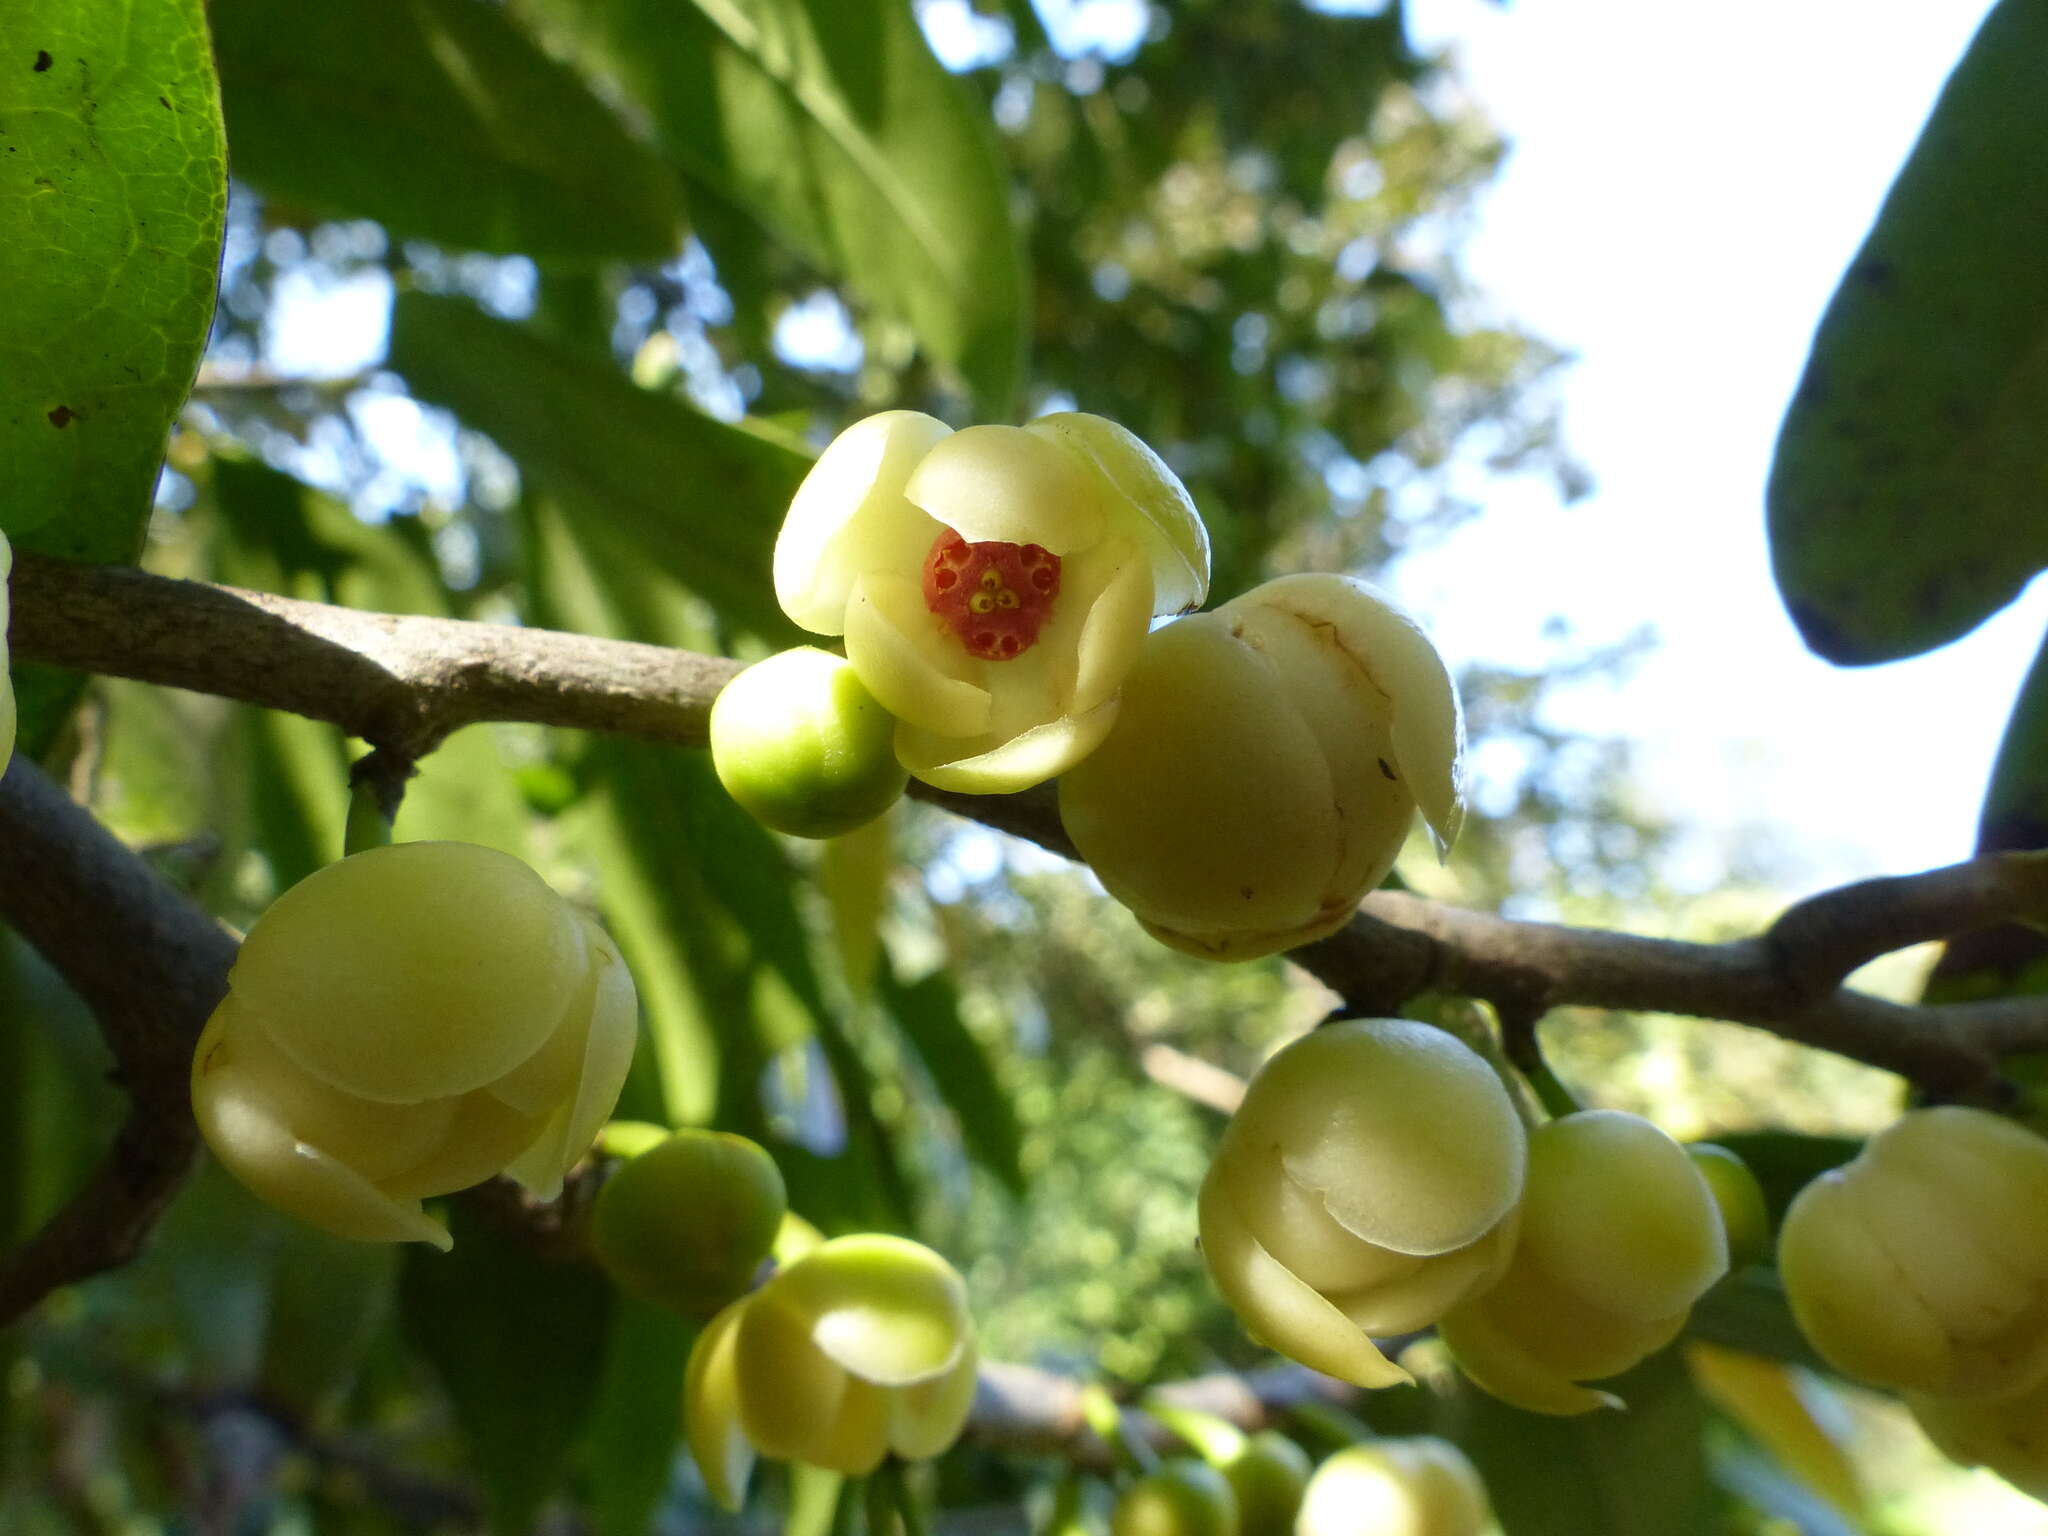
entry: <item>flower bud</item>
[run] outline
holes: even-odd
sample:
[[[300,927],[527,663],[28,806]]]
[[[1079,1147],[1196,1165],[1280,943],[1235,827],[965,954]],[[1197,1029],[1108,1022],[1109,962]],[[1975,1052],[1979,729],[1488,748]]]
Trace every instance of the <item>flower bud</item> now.
[[[1368,1337],[1422,1329],[1501,1270],[1512,1242],[1511,1213],[1522,1192],[1526,1136],[1500,1079],[1476,1054],[1440,1029],[1405,1020],[1359,1020],[1324,1026],[1284,1048],[1256,1074],[1224,1134],[1200,1192],[1199,1214],[1202,1251],[1218,1289],[1252,1334],[1301,1363],[1367,1388],[1408,1382],[1409,1374],[1386,1359]]]
[[[1018,790],[1058,774],[1093,750],[1116,716],[1118,690],[1154,614],[1192,607],[1207,593],[1209,555],[1206,531],[1180,482],[1143,443],[1114,423],[1080,413],[1046,416],[1024,427],[980,426],[957,432],[916,411],[891,411],[854,424],[828,445],[796,494],[775,547],[774,577],[778,600],[795,623],[820,634],[844,634],[847,656],[870,691],[897,720],[895,753],[914,776],[942,788],[980,794]]]
[[[450,1242],[419,1202],[506,1173],[542,1199],[551,1199],[614,1105],[629,1066],[637,1029],[637,999],[630,974],[612,941],[516,859],[470,843],[420,842],[371,849],[326,866],[283,894],[250,930],[195,1053],[191,1094],[200,1130],[222,1164],[261,1198],[309,1224],[360,1240]]]
[[[1695,1301],[1728,1270],[1727,1244],[1721,1218],[1705,1179],[1684,1149],[1651,1122],[1618,1111],[1596,1110],[1566,1116],[1540,1127],[1530,1138],[1528,1176],[1512,1260],[1497,1284],[1447,1314],[1439,1333],[1468,1377],[1499,1399],[1533,1412],[1566,1415],[1621,1404],[1619,1398],[1578,1385],[1624,1372],[1678,1336]]]
[[[1296,1528],[1298,1536],[1478,1536],[1489,1527],[1491,1513],[1485,1487],[1468,1458],[1454,1443],[1432,1436],[1373,1440],[1350,1446],[1325,1460],[1308,1483]]]
[[[1060,811],[1065,829],[1104,885],[1159,940],[1191,954],[1241,961],[1303,944],[1336,930],[1391,869],[1419,805],[1441,851],[1454,840],[1462,819],[1460,705],[1441,657],[1413,620],[1373,588],[1348,578],[1309,574],[1272,580],[1213,611],[1169,625],[1148,637],[1126,679],[1118,722],[1098,749],[1061,780]]]
[[[1239,1512],[1232,1487],[1222,1474],[1204,1462],[1183,1458],[1167,1461],[1155,1471],[1137,1479],[1119,1496],[1110,1521],[1111,1536],[1240,1536]]]
[[[688,1316],[708,1317],[745,1292],[770,1250],[787,1210],[786,1188],[773,1159],[756,1142],[730,1133],[686,1128],[626,1161],[606,1180],[593,1209],[589,1237],[594,1253],[607,1272],[630,1293]]]
[[[1687,1145],[1687,1154],[1705,1179],[1720,1213],[1729,1248],[1729,1267],[1732,1272],[1762,1261],[1769,1254],[1771,1239],[1769,1215],[1762,1189],[1754,1173],[1738,1154],[1716,1143],[1703,1142]]]
[[[1781,1227],[1777,1259],[1795,1321],[1823,1358],[1843,1373],[1891,1389],[1959,1397],[2000,1396],[2029,1389],[2048,1372],[2048,1229],[2038,1217],[2048,1206],[2048,1143],[2007,1119],[1968,1107],[1942,1107],[1909,1112],[1869,1142],[1855,1160],[1812,1181],[1794,1200]]]
[[[1296,1443],[1277,1430],[1265,1430],[1251,1436],[1237,1453],[1221,1463],[1219,1468],[1236,1498],[1240,1536],[1291,1536],[1313,1467],[1308,1454]]]
[[[761,1289],[731,1304],[700,1334],[685,1375],[686,1439],[712,1493],[727,1509],[738,1510],[755,1456],[797,1460],[853,1476],[872,1472],[889,1452],[908,1459],[932,1458],[951,1446],[964,1425],[975,1391],[977,1351],[963,1280],[943,1258],[920,1244],[888,1236],[864,1235],[828,1240],[777,1272]]]
[[[831,838],[857,829],[884,813],[901,795],[908,778],[893,751],[895,721],[875,700],[849,662],[812,647],[797,647],[748,667],[721,690],[710,711],[709,730],[714,769],[729,795],[759,821],[777,831],[809,838]]]
[[[1930,1440],[1946,1455],[1962,1466],[1984,1466],[2027,1495],[2048,1503],[2048,1376],[2030,1388],[2008,1397],[1964,1399],[1907,1394],[1903,1401]]]

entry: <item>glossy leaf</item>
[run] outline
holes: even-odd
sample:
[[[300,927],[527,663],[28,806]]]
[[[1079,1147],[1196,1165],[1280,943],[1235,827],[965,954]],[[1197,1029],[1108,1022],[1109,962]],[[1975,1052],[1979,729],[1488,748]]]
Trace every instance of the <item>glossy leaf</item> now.
[[[1019,383],[1026,315],[1021,255],[1009,211],[1009,188],[986,111],[932,56],[906,0],[600,0],[528,0],[528,10],[542,18],[588,67],[618,81],[657,126],[663,148],[691,177],[752,216],[777,240],[826,272],[844,277],[852,292],[886,317],[907,322],[930,354],[972,388],[984,417],[1005,418]]]
[[[1028,1186],[1021,1165],[1021,1133],[1014,1105],[997,1078],[987,1052],[959,1017],[957,990],[950,975],[941,969],[912,984],[903,983],[884,959],[878,995],[922,1063],[941,1101],[953,1112],[967,1154],[997,1178],[1014,1195],[1022,1199]]]
[[[1809,361],[1782,428],[1769,488],[1770,537],[1778,588],[1809,647],[1833,662],[1863,665],[1911,655],[1955,639],[2014,598],[2048,555],[2048,272],[2048,96],[2040,88],[2039,61],[2048,51],[2048,6],[2037,0],[2001,0],[1954,73],[1822,321]]]
[[[402,1318],[414,1348],[435,1368],[465,1438],[471,1463],[485,1484],[498,1530],[527,1529],[535,1511],[562,1479],[572,1447],[594,1412],[604,1368],[613,1291],[589,1265],[546,1260],[457,1204],[449,1209],[452,1253],[408,1252],[401,1282]]]
[[[639,388],[598,355],[563,345],[525,327],[494,319],[461,299],[410,292],[396,301],[389,359],[420,399],[451,408],[467,425],[491,436],[533,482],[559,498],[572,517],[601,525],[621,538],[633,559],[646,561],[714,604],[731,621],[775,641],[793,641],[799,634],[776,606],[769,578],[770,554],[787,505],[810,460],[800,443],[771,432],[714,421],[672,395]]]
[[[236,174],[273,198],[326,216],[375,218],[397,233],[469,249],[552,258],[664,259],[680,247],[680,213],[673,175],[572,72],[546,56],[493,6],[469,0],[214,0],[210,8]]]

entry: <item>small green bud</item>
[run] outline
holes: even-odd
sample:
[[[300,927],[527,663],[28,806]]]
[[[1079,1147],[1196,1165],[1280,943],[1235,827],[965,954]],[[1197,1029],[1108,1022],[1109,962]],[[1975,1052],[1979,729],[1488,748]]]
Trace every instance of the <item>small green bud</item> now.
[[[900,797],[909,777],[894,755],[895,722],[845,660],[812,647],[797,647],[755,664],[729,682],[713,703],[709,725],[714,768],[731,797],[765,826],[797,836],[822,839],[848,833],[881,815]]]
[[[1177,1458],[1134,1482],[1119,1498],[1111,1518],[1111,1536],[1238,1536],[1240,1525],[1235,1495],[1224,1475],[1202,1461]]]
[[[1704,1142],[1689,1145],[1686,1152],[1704,1178],[1721,1214],[1728,1241],[1730,1271],[1736,1271],[1763,1260],[1770,1250],[1771,1236],[1769,1217],[1762,1189],[1753,1172],[1738,1154],[1719,1144]]]
[[[1490,1509],[1485,1487],[1468,1458],[1456,1445],[1433,1435],[1370,1441],[1348,1447],[1324,1461],[1311,1479],[1296,1528],[1299,1536],[1478,1536],[1490,1526]]]
[[[691,1129],[678,1132],[624,1163],[607,1180],[596,1202],[589,1231],[592,1248],[606,1271],[632,1294],[688,1316],[707,1317],[746,1291],[771,1246],[786,1212],[786,1188],[770,1155],[750,1139],[728,1133]]]
[[[1240,1536],[1292,1536],[1297,1516],[1313,1467],[1308,1454],[1296,1443],[1274,1429],[1253,1435],[1237,1454],[1220,1467],[1237,1501]]]

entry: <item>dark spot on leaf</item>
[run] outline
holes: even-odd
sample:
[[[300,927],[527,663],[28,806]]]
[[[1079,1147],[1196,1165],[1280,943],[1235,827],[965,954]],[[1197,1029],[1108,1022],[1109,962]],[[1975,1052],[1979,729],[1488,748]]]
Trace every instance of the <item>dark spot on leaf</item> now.
[[[1385,778],[1391,781],[1397,781],[1398,777],[1394,770],[1383,757],[1376,759],[1379,769]]]
[[[1240,893],[1242,898],[1248,901],[1253,899],[1254,891],[1252,886],[1240,886]]]
[[[47,50],[38,50],[33,67],[33,72],[44,72],[50,69],[53,62],[52,57]]]
[[[160,95],[157,99],[160,105],[167,110],[173,110],[171,104],[167,98]]]
[[[68,406],[61,405],[47,413],[47,418],[53,427],[63,429],[78,415]]]

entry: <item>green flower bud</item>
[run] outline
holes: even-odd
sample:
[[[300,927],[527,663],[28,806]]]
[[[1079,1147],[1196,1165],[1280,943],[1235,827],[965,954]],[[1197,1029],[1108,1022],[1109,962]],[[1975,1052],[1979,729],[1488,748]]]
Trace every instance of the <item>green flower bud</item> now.
[[[712,705],[709,726],[714,767],[727,792],[757,820],[778,831],[810,838],[830,838],[852,831],[881,815],[900,797],[909,777],[893,753],[895,721],[876,701],[847,661],[814,648],[799,646],[751,666],[726,685]]]
[[[1185,952],[1221,960],[1243,960],[1298,946],[1335,931],[1391,869],[1419,807],[1443,849],[1461,825],[1461,711],[1451,679],[1433,645],[1400,608],[1363,583],[1328,575],[1297,575],[1268,582],[1214,611],[1169,625],[1148,637],[1126,679],[1118,722],[1097,751],[1067,774],[1059,789],[1062,824],[1110,893],[1132,910],[1157,939]]]
[[[1532,1412],[1566,1415],[1622,1405],[1616,1397],[1577,1384],[1620,1374],[1678,1336],[1697,1298],[1728,1270],[1727,1243],[1719,1213],[1705,1179],[1683,1148],[1650,1122],[1622,1112],[1598,1110],[1562,1117],[1539,1128],[1530,1138],[1528,1178],[1512,1260],[1497,1284],[1451,1311],[1440,1324],[1440,1335],[1465,1373],[1492,1395]]]
[[[1779,1231],[1778,1263],[1795,1321],[1825,1360],[1845,1374],[1891,1389],[1954,1397],[1996,1397],[2029,1389],[2048,1372],[2048,1229],[2038,1217],[2048,1206],[2048,1142],[2004,1118],[1971,1108],[1942,1107],[1909,1112],[1869,1142],[1856,1159],[1813,1180],[1794,1200]]]
[[[2032,1387],[2013,1395],[1989,1399],[1959,1399],[1907,1393],[1903,1401],[1931,1441],[1946,1455],[1962,1466],[1984,1466],[2027,1495],[2048,1503],[2048,1376]]]
[[[252,928],[229,975],[229,992],[202,1033],[191,1074],[194,1111],[203,1135],[224,1166],[263,1199],[310,1224],[361,1240],[450,1242],[419,1202],[506,1173],[549,1200],[612,1110],[628,1069],[637,1030],[637,999],[630,974],[610,939],[515,858],[464,842],[421,842],[374,848],[325,867],[283,894]]]
[[[1238,1452],[1219,1466],[1237,1502],[1240,1536],[1291,1536],[1312,1470],[1310,1457],[1299,1445],[1276,1430],[1264,1430],[1250,1437]]]
[[[592,1214],[589,1237],[597,1259],[617,1282],[639,1297],[689,1316],[708,1317],[745,1292],[771,1248],[786,1211],[786,1188],[770,1154],[745,1136],[686,1128],[619,1166],[604,1184]]]
[[[1706,1180],[1721,1216],[1729,1247],[1729,1268],[1736,1271],[1762,1261],[1770,1253],[1771,1235],[1768,1211],[1761,1186],[1752,1171],[1739,1155],[1717,1143],[1703,1142],[1687,1145],[1687,1153]]]
[[[686,1440],[715,1498],[737,1511],[755,1455],[795,1460],[852,1475],[868,1474],[891,1452],[907,1459],[932,1458],[950,1447],[964,1426],[975,1391],[977,1354],[964,1283],[949,1263],[924,1246],[895,1237],[866,1235],[829,1240],[783,1268],[760,1290],[731,1304],[700,1334],[685,1376]]]
[[[895,751],[914,776],[943,788],[983,794],[1021,789],[1059,773],[1094,749],[1116,716],[1118,689],[1154,614],[1196,605],[1207,591],[1207,535],[1180,481],[1141,442],[1111,422],[1078,414],[1047,416],[1023,428],[983,426],[956,432],[916,411],[891,411],[855,423],[827,447],[797,492],[776,545],[773,577],[779,601],[794,622],[818,634],[844,634],[848,658],[874,696],[898,719]]]
[[[1351,1446],[1325,1460],[1309,1482],[1296,1529],[1299,1536],[1481,1536],[1492,1518],[1485,1488],[1471,1462],[1457,1446],[1434,1435],[1371,1441]]]
[[[1255,1337],[1304,1364],[1367,1388],[1405,1383],[1410,1376],[1381,1354],[1368,1335],[1402,1333],[1429,1326],[1466,1295],[1491,1282],[1505,1264],[1512,1239],[1511,1213],[1523,1189],[1526,1135],[1500,1079],[1476,1054],[1442,1030],[1405,1020],[1362,1020],[1324,1026],[1284,1048],[1256,1074],[1223,1137],[1200,1192],[1199,1215],[1203,1254],[1219,1291]]]
[[[1111,1536],[1240,1536],[1239,1512],[1232,1487],[1222,1474],[1202,1461],[1184,1458],[1167,1461],[1158,1470],[1136,1479],[1118,1498],[1111,1517]]]

